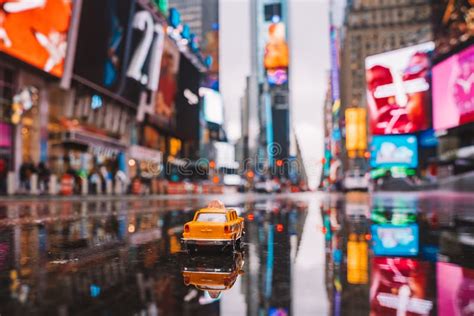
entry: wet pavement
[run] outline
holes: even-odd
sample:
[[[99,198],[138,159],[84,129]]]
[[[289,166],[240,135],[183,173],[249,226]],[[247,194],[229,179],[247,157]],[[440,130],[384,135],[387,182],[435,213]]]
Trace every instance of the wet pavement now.
[[[328,195],[309,193],[290,195],[239,195],[222,197],[227,206],[235,208],[246,221],[243,249],[234,252],[216,250],[189,254],[181,250],[180,239],[184,223],[191,219],[195,209],[207,205],[208,197],[170,199],[125,199],[58,201],[0,201],[0,315],[275,315],[474,315],[474,196],[436,193],[367,195],[360,193],[341,195]]]

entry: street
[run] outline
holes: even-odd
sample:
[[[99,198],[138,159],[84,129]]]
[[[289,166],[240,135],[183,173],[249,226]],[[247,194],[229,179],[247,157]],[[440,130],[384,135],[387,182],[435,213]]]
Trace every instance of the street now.
[[[206,205],[213,196],[144,197],[90,199],[22,200],[0,202],[0,315],[39,314],[44,315],[352,315],[456,315],[454,309],[465,310],[460,315],[472,315],[473,293],[473,225],[470,210],[474,196],[439,192],[435,193],[376,194],[352,193],[344,195],[314,193],[270,195],[249,195],[237,194],[217,197],[246,220],[243,248],[234,252],[220,249],[201,250],[191,255],[181,250],[180,240],[184,223],[192,219],[195,210]],[[451,285],[436,277],[451,274]]]

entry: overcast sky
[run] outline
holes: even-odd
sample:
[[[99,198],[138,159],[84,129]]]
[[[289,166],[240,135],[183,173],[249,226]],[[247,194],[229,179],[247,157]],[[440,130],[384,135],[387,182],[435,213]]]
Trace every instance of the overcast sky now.
[[[289,0],[289,40],[291,57],[290,70],[290,104],[292,111],[292,123],[301,146],[306,169],[310,176],[313,185],[318,181],[320,165],[317,166],[323,156],[323,104],[328,82],[329,58],[328,0]],[[220,85],[225,105],[226,117],[226,126],[229,138],[235,141],[240,137],[240,101],[244,93],[246,76],[250,73],[250,35],[249,4],[251,0],[220,0]]]

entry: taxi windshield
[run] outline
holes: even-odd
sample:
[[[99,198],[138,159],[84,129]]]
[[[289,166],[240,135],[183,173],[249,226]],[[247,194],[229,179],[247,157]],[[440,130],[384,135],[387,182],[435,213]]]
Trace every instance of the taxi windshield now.
[[[226,214],[222,213],[200,213],[197,218],[196,221],[199,222],[208,222],[223,223],[227,221],[226,216]]]

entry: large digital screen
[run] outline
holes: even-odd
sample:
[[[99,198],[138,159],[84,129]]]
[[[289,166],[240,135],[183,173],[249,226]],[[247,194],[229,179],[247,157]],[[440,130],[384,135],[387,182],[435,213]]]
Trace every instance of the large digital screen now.
[[[417,256],[419,249],[419,232],[418,225],[415,224],[402,226],[386,224],[384,225],[372,225],[371,230],[372,234],[373,248],[374,254],[378,256]]]
[[[474,3],[473,0],[444,0],[442,1],[438,1],[433,7],[433,20],[434,38],[436,45],[435,53],[438,56],[448,53],[454,48],[464,42],[474,39],[474,20],[472,17],[472,12]]]
[[[435,286],[430,284],[432,269],[430,263],[407,258],[386,258],[374,257],[371,262],[372,270],[372,280],[370,292],[370,316],[421,315],[434,315],[433,302],[434,298],[433,287]],[[453,315],[451,314],[438,314],[441,315]]]
[[[430,42],[367,57],[365,61],[366,67],[367,98],[370,117],[370,126],[373,135],[413,133],[430,127],[430,83],[428,78],[430,70],[430,56],[434,48],[434,42]]]
[[[280,22],[270,24],[268,31],[268,41],[265,47],[264,62],[265,69],[287,68],[289,64],[289,50],[288,45],[286,41],[286,28],[284,23]]]
[[[73,0],[51,0],[33,1],[23,0],[21,1],[1,1],[2,5],[0,9],[1,18],[0,25],[2,31],[0,35],[0,51],[19,59],[33,66],[58,77],[62,76],[64,67],[64,61],[66,54],[69,29],[73,6]]]
[[[209,122],[221,125],[224,121],[224,113],[223,102],[222,97],[220,93],[214,90],[207,88],[200,88],[199,92],[203,99],[204,115],[206,121]]]
[[[400,135],[392,136],[386,135],[388,136],[373,136],[371,146],[371,154],[370,163],[373,168],[382,167],[399,167],[416,168],[418,164],[418,151],[417,138],[412,135]]]
[[[474,304],[474,270],[462,267],[454,264],[442,262],[437,262],[437,297],[438,315],[453,315],[457,316],[474,315],[472,307]]]
[[[474,121],[474,45],[471,46],[457,54],[454,55],[433,67],[433,125],[436,130],[441,130],[454,127]]]
[[[169,38],[165,38],[164,47],[161,63],[161,68],[158,89],[155,105],[155,114],[165,119],[170,121],[174,119],[176,112],[176,99],[178,91],[178,76],[180,60],[180,53],[176,45]]]
[[[367,142],[366,119],[366,109],[362,108],[349,108],[345,110],[346,133],[346,148],[348,151],[361,150],[363,151],[367,149]]]

